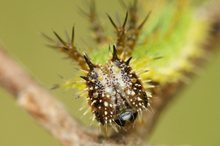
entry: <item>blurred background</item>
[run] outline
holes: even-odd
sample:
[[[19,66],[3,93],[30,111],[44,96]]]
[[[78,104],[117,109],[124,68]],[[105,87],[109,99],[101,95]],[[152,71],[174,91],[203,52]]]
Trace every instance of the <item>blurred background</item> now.
[[[61,75],[67,79],[72,77],[74,73],[74,67],[70,60],[66,60],[63,55],[45,46],[47,42],[41,35],[42,32],[52,36],[52,30],[56,30],[59,33],[65,35],[65,31],[70,31],[74,24],[76,28],[76,45],[80,48],[87,48],[93,46],[90,35],[86,18],[80,13],[79,8],[88,9],[88,0],[21,0],[0,0],[0,45],[4,47],[8,53],[32,75],[34,79],[38,81],[44,87],[50,89],[54,84],[63,82],[58,76]],[[171,144],[175,145],[186,144],[193,146],[216,146],[220,145],[220,111],[219,107],[220,99],[219,91],[220,87],[220,54],[216,54],[211,58],[206,67],[201,70],[199,74],[169,107],[162,116],[150,140],[152,144]],[[40,146],[57,146],[60,144],[53,137],[42,128],[24,111],[19,107],[11,95],[2,89],[0,89],[0,146]],[[50,92],[65,104],[69,112],[84,123],[89,123],[88,117],[80,117],[83,112],[78,110],[84,103],[84,99],[77,99],[72,90],[61,90],[57,89]],[[117,0],[108,1],[106,0],[97,0],[98,12],[104,24],[109,23],[106,18],[105,11],[113,15],[117,12],[123,11]],[[108,31],[112,31],[111,27],[107,27]],[[196,3],[200,5],[201,0]]]

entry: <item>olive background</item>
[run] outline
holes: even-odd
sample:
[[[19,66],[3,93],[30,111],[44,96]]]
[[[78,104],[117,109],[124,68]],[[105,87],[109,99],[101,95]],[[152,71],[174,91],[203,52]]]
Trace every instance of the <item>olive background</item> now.
[[[70,32],[73,25],[76,27],[76,45],[83,50],[85,48],[95,47],[90,35],[88,27],[87,18],[80,12],[79,7],[85,9],[89,7],[89,0],[0,0],[0,43],[13,58],[44,87],[48,89],[56,83],[62,83],[62,79],[58,78],[60,74],[67,79],[74,75],[74,64],[69,60],[65,59],[65,56],[49,48],[45,45],[47,42],[41,35],[42,32],[52,36],[52,31],[55,30],[59,33],[65,36],[65,31]],[[219,111],[220,97],[219,93],[220,85],[220,54],[215,54],[210,59],[206,67],[200,70],[197,77],[191,82],[187,86],[163,114],[150,140],[151,144],[168,144],[179,145],[184,144],[194,146],[216,146],[220,145],[220,109]],[[59,142],[40,126],[23,110],[19,107],[11,95],[4,90],[0,88],[0,146],[54,146],[58,146]],[[90,123],[89,116],[85,117],[81,117],[82,111],[77,110],[85,103],[83,98],[77,99],[74,94],[74,90],[58,90],[51,91],[56,97],[66,105],[68,111],[84,123]],[[105,12],[114,16],[117,13],[124,11],[116,0],[109,1],[105,0],[96,0],[98,11],[107,31],[110,32],[113,30],[106,17]]]

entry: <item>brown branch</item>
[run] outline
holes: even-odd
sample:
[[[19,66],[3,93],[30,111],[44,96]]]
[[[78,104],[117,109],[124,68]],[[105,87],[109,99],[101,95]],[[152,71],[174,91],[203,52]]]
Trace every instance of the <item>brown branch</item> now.
[[[59,101],[36,83],[27,73],[0,48],[0,85],[13,95],[20,106],[27,111],[28,111],[31,116],[46,129],[65,146],[99,146],[103,145],[108,146],[123,146],[144,145],[144,138],[148,137],[156,124],[162,112],[166,106],[185,83],[181,82],[173,84],[169,84],[153,91],[154,95],[158,97],[164,97],[159,101],[154,101],[152,106],[153,112],[148,112],[144,119],[144,124],[138,127],[136,131],[135,130],[125,133],[121,132],[109,138],[105,138],[101,137],[97,131],[93,129],[92,131],[88,128],[83,126],[70,116],[70,115]],[[203,48],[208,52],[212,49],[217,45],[215,42],[219,42],[220,20],[217,16],[213,15],[213,17],[216,21],[213,22],[213,31],[209,32],[213,39],[210,39],[208,44],[205,44]],[[200,56],[202,57],[194,59],[190,58],[192,63],[200,65],[205,56]],[[186,72],[189,77],[193,73]]]
[[[32,80],[30,76],[23,71],[13,60],[9,58],[5,52],[0,48],[0,82],[1,86],[10,92],[15,98],[21,107],[28,111],[31,116],[36,120],[44,127],[55,137],[64,145],[71,145],[69,146],[78,145],[83,145],[83,142],[88,141],[94,142],[95,138],[85,130],[83,128],[76,120],[73,120],[69,113],[68,114],[61,103],[60,103],[45,90],[40,87],[37,83]],[[84,138],[84,141],[80,140]]]

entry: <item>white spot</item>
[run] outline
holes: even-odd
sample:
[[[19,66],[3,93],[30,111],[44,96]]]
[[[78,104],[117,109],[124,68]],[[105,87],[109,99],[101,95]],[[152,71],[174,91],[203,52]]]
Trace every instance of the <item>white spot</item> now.
[[[108,102],[105,101],[104,104],[105,107],[108,107]]]
[[[148,97],[152,97],[152,94],[150,92],[146,92],[146,93]]]
[[[139,101],[141,101],[143,100],[139,97],[137,97],[138,102]]]
[[[115,95],[116,95],[116,91],[113,91],[112,94]]]
[[[88,112],[88,110],[86,110],[83,114],[84,117]]]
[[[126,93],[129,95],[131,95],[131,90],[127,90]]]
[[[92,105],[98,101],[96,100],[95,100],[90,104]]]
[[[95,115],[93,115],[92,120],[93,121],[96,119]]]
[[[143,104],[142,107],[142,108],[147,109]]]
[[[106,115],[109,113],[106,111],[103,113]]]
[[[134,90],[133,92],[132,90],[131,95],[134,96],[135,94]]]

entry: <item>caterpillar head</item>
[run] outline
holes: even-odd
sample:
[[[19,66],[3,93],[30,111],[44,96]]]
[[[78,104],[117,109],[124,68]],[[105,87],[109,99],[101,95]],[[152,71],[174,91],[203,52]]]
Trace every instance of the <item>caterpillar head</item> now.
[[[119,113],[119,115],[115,120],[116,124],[120,126],[124,126],[130,123],[133,123],[135,120],[138,114],[138,112],[136,111],[132,111],[134,110],[127,109],[126,111],[122,111],[120,115]]]
[[[86,80],[86,84],[89,90],[88,91],[89,104],[91,107],[97,121],[103,125],[107,124],[110,125],[115,124],[121,127],[125,126],[131,123],[133,123],[138,115],[138,113],[148,108],[149,103],[148,101],[148,97],[144,88],[140,80],[136,74],[129,65],[131,57],[125,61],[120,59],[117,54],[116,48],[113,46],[113,53],[112,57],[106,64],[102,65],[97,65],[93,64],[87,56],[84,57],[89,68],[88,76],[81,77]]]

